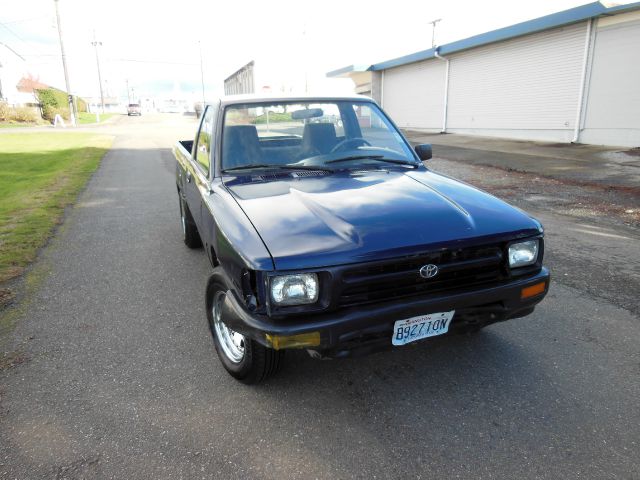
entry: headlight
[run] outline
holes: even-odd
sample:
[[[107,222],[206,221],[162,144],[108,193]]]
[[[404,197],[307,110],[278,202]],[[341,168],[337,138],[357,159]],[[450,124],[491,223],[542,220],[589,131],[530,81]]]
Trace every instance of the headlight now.
[[[531,240],[523,242],[515,243],[510,245],[508,254],[509,260],[509,266],[512,268],[520,267],[534,264],[537,260],[538,248],[538,240]]]
[[[279,306],[308,304],[315,303],[318,298],[318,276],[314,273],[306,273],[303,274],[279,276],[271,278],[271,297],[274,303]]]

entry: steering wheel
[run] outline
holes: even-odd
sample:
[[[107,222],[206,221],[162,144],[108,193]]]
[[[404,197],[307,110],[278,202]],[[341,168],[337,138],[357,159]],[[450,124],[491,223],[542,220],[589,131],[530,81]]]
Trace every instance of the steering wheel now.
[[[337,144],[331,149],[330,153],[334,153],[344,149],[347,145],[354,144],[366,145],[367,146],[373,146],[368,141],[361,137],[356,137],[347,139],[341,141]],[[355,145],[353,146],[359,146]]]

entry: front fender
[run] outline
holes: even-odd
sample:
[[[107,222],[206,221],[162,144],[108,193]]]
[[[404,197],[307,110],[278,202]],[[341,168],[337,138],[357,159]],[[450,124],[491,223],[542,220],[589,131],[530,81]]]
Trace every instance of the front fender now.
[[[204,212],[213,231],[212,245],[220,264],[231,279],[239,279],[243,270],[269,271],[274,269],[274,264],[270,253],[247,216],[221,182],[213,180],[211,191],[203,198]]]

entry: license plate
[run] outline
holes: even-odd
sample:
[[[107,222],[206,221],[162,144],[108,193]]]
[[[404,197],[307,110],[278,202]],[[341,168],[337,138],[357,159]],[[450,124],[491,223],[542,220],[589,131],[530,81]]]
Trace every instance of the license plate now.
[[[397,321],[394,323],[394,327],[392,339],[392,344],[396,346],[402,345],[425,338],[440,335],[448,332],[449,327],[455,311],[445,312],[428,314]]]

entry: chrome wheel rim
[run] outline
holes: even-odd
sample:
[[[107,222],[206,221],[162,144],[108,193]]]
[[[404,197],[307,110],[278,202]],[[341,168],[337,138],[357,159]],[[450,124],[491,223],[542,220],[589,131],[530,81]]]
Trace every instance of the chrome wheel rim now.
[[[236,332],[225,325],[221,317],[222,306],[226,295],[225,292],[217,291],[214,296],[212,304],[212,314],[215,333],[218,339],[220,345],[226,357],[234,363],[240,363],[244,357],[245,351],[245,337],[241,334]]]

